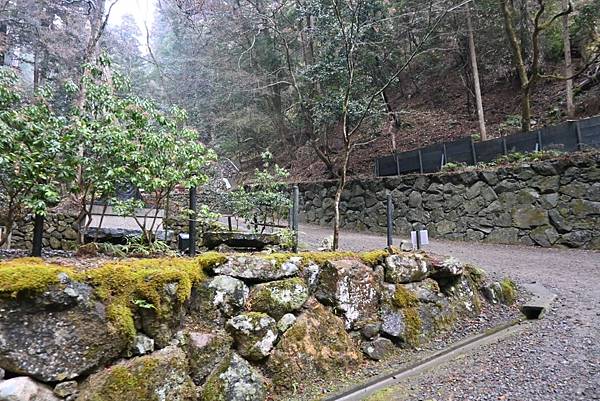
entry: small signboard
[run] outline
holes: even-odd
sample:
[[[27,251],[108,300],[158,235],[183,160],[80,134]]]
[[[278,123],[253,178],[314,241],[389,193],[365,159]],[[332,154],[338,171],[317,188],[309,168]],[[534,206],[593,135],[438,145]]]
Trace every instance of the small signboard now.
[[[424,245],[429,245],[428,230],[420,230],[418,231],[411,231],[411,240],[413,247],[413,249],[420,249]]]

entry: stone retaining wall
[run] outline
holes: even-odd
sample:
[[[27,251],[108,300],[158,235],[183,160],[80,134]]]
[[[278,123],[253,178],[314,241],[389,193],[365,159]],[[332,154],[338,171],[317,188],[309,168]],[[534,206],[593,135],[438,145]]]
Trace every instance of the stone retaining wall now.
[[[50,213],[45,219],[43,241],[43,247],[55,250],[72,250],[77,248],[77,216],[59,213]],[[32,246],[33,230],[34,226],[32,216],[28,216],[23,220],[18,222],[12,232],[11,239],[11,248],[32,250]]]
[[[408,175],[398,177],[349,181],[341,201],[342,227],[349,229],[382,232],[386,230],[386,195],[389,190],[393,195],[395,233],[404,234],[415,228],[426,227],[433,237],[456,240],[483,241],[497,243],[600,249],[600,153],[572,155],[566,158],[487,170],[472,170],[421,175]],[[301,216],[306,222],[324,225],[332,224],[336,181],[301,183]]]

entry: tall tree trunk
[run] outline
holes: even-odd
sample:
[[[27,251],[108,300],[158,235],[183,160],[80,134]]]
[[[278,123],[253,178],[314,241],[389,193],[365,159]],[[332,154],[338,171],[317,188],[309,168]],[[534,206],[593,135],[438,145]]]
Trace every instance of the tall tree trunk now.
[[[522,46],[517,36],[514,19],[514,7],[511,0],[501,0],[501,9],[503,14],[505,29],[519,78],[522,93],[521,106],[522,111],[521,114],[521,127],[523,132],[530,131],[531,121],[530,95],[532,83],[528,74],[527,69],[522,52]]]
[[[571,49],[569,25],[569,14],[565,14],[563,17],[563,40],[564,46],[565,68],[565,77],[569,78],[573,75],[572,68]],[[575,118],[575,109],[573,97],[573,79],[568,79],[565,81],[566,85],[566,100],[567,114],[569,118]],[[563,7],[565,10],[569,8],[569,0],[563,0]]]
[[[479,74],[477,61],[475,44],[469,4],[466,5],[467,13],[467,19],[469,42],[469,53],[473,75],[474,87],[476,102],[480,128],[480,136],[482,141],[487,139],[487,135],[484,112],[483,108]]]

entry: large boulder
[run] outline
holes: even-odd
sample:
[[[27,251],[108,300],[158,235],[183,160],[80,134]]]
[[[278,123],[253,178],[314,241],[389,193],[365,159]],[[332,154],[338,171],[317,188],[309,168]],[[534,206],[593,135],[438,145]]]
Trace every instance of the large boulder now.
[[[258,361],[264,359],[270,354],[278,335],[277,324],[275,320],[265,313],[255,312],[246,312],[232,318],[227,323],[227,329],[232,335],[236,348],[240,355],[249,360]]]
[[[343,317],[346,329],[359,329],[377,318],[379,306],[379,283],[376,273],[368,266],[356,260],[339,260],[327,262],[323,268],[315,296],[321,301],[334,307],[334,310]]]
[[[184,352],[176,347],[170,346],[151,354],[135,358],[121,362],[88,377],[80,387],[78,401],[102,401],[106,400],[135,401],[146,400],[151,401],[196,401],[196,388],[188,373],[188,364]]]
[[[54,395],[52,390],[47,386],[37,383],[28,377],[17,377],[4,381],[0,381],[0,401],[59,401],[60,399]]]
[[[193,381],[199,385],[223,359],[227,356],[232,344],[232,338],[225,333],[185,332],[185,349],[188,359],[190,367],[190,375]]]
[[[247,307],[249,310],[266,313],[275,319],[278,320],[286,314],[300,309],[309,297],[308,289],[304,281],[298,277],[288,279],[260,284],[253,287],[248,298]]]
[[[396,254],[388,256],[385,260],[385,281],[394,284],[400,284],[420,281],[428,277],[431,272],[431,265],[425,256],[417,253],[404,253],[402,254]]]
[[[54,382],[75,378],[117,357],[128,347],[127,340],[111,323],[107,317],[106,308],[94,295],[90,286],[72,280],[64,273],[58,273],[58,284],[49,286],[42,292],[21,292],[15,297],[0,297],[0,366],[11,372],[30,376],[45,382]]]
[[[203,401],[262,401],[266,399],[267,394],[265,380],[259,372],[246,361],[235,353],[229,353],[225,358],[207,379],[200,392],[200,399]]]
[[[293,257],[282,263],[275,259],[271,259],[263,257],[243,256],[233,256],[228,258],[228,261],[224,264],[214,268],[214,273],[220,275],[225,275],[253,282],[265,282],[279,280],[295,276],[299,273],[299,269],[302,259],[298,257]]]
[[[266,368],[270,373],[275,385],[290,388],[315,378],[329,378],[339,374],[348,368],[356,366],[361,360],[361,354],[348,334],[345,330],[343,321],[314,299],[310,299],[305,306],[306,311],[300,315],[293,326],[284,333],[268,360]]]

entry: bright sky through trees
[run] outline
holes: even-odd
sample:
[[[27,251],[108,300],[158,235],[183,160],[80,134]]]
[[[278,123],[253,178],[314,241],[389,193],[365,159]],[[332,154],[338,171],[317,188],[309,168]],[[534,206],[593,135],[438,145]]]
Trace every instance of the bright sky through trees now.
[[[147,23],[149,28],[152,24],[155,7],[155,0],[119,0],[112,9],[109,22],[114,25],[120,23],[122,17],[129,14],[134,17],[141,32],[145,33],[145,23]]]

